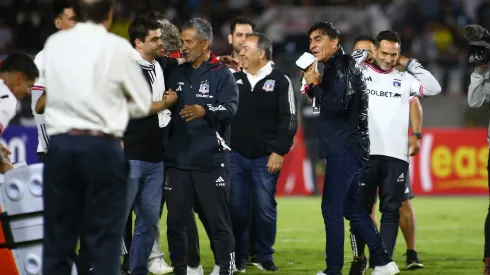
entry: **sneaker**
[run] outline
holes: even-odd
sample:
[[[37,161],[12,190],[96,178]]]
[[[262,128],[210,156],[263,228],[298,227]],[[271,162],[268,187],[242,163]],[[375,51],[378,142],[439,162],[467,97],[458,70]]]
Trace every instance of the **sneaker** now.
[[[242,266],[236,266],[234,263],[233,268],[233,273],[246,273],[246,265]]]
[[[316,275],[326,275],[323,271],[319,271]]]
[[[249,262],[247,264],[247,265],[252,266],[257,266],[258,264],[258,263],[257,259],[255,255],[251,256],[250,255]]]
[[[417,252],[414,250],[407,250],[406,255],[406,267],[408,270],[412,270],[422,268],[425,266],[419,261]]]
[[[264,271],[278,271],[278,268],[272,260],[268,260],[270,261],[267,261],[260,263],[257,264],[257,268]]]
[[[204,275],[203,269],[202,265],[197,266],[199,267],[193,268],[192,268],[188,266],[187,269],[187,275]]]
[[[400,273],[400,272],[395,262],[392,261],[386,265],[382,266],[376,266],[373,271],[372,274],[373,275],[395,275]]]
[[[483,275],[490,275],[490,258],[486,258],[485,261],[484,267],[484,271]]]
[[[368,260],[367,260],[365,256],[363,259],[356,258],[352,263],[349,271],[349,275],[364,275],[367,270],[369,266]]]
[[[173,272],[173,268],[168,265],[165,261],[163,257],[158,257],[160,258],[155,258],[149,261],[148,264],[147,269],[148,267],[148,272],[157,275],[161,275],[171,273]]]
[[[212,275],[219,275],[220,271],[220,267],[218,265],[214,265],[213,271],[209,274]]]
[[[131,275],[130,271],[122,271],[121,275]]]

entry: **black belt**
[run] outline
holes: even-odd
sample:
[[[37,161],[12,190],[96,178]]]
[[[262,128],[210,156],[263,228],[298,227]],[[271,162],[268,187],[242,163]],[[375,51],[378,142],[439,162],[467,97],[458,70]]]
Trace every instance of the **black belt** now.
[[[78,129],[71,129],[68,133],[68,135],[83,136],[99,136],[112,139],[117,139],[114,135],[105,133],[101,131],[97,130]]]

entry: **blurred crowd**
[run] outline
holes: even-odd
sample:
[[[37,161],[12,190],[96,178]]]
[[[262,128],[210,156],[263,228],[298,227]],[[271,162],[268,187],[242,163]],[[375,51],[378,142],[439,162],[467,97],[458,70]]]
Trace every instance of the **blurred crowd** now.
[[[258,31],[264,32],[274,40],[274,60],[281,69],[293,75],[297,73],[291,63],[308,48],[307,28],[316,20],[331,21],[341,30],[343,45],[348,52],[351,48],[353,39],[360,34],[368,34],[374,36],[381,30],[394,29],[402,35],[402,54],[416,58],[432,71],[443,87],[443,95],[465,95],[471,69],[466,64],[467,55],[466,48],[467,43],[462,35],[462,28],[469,23],[479,24],[490,30],[490,0],[116,0],[117,6],[111,31],[126,38],[129,24],[134,17],[140,13],[151,9],[158,10],[164,13],[168,19],[178,26],[191,17],[200,16],[210,21],[213,26],[215,38],[213,49],[218,54],[231,54],[231,48],[228,43],[229,23],[236,15],[246,15],[256,22]],[[51,0],[1,0],[0,5],[0,53],[7,53],[17,48],[34,55],[40,50],[46,38],[55,31],[52,23]],[[29,117],[30,108],[22,108],[22,117]]]

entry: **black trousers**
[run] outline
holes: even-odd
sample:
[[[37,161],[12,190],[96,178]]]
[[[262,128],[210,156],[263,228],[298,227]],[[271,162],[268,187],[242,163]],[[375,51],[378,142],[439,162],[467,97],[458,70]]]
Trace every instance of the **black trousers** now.
[[[486,258],[490,258],[490,200],[489,202],[489,206],[487,216],[485,221],[484,230],[485,241],[484,246],[484,257],[483,262]],[[487,168],[489,175],[490,175],[490,149],[489,151],[489,155]],[[488,177],[488,181],[489,193],[490,191],[490,176]]]
[[[71,274],[72,265],[76,258],[75,251],[76,244],[78,239],[83,240],[84,247],[90,257],[91,275],[115,275],[120,273],[121,240],[123,235],[124,223],[127,216],[125,212],[126,205],[128,171],[125,165],[124,157],[118,140],[104,137],[86,136],[56,135],[51,137],[48,154],[46,154],[44,170],[44,233],[43,256],[43,274],[58,275],[67,275]]]
[[[377,190],[379,189],[381,220],[380,232],[388,253],[392,258],[398,233],[400,215],[399,210],[402,202],[405,198],[406,180],[408,168],[408,163],[402,160],[383,156],[371,156],[369,162],[361,176],[359,192],[359,200],[363,208],[370,214],[374,203],[375,203]],[[354,256],[362,255],[364,250],[365,245],[359,233],[355,229],[351,228],[351,239]]]
[[[174,268],[174,274],[179,275],[187,275],[187,246],[188,242],[187,237],[187,229],[192,211],[196,205],[202,210],[202,214],[201,219],[205,220],[205,225],[208,229],[215,252],[216,263],[220,266],[220,275],[230,274],[234,260],[234,241],[230,217],[228,208],[228,204],[230,189],[230,171],[224,168],[208,171],[183,170],[170,167],[167,171],[168,180],[164,186],[168,212],[167,217],[167,235],[170,253],[170,257]]]

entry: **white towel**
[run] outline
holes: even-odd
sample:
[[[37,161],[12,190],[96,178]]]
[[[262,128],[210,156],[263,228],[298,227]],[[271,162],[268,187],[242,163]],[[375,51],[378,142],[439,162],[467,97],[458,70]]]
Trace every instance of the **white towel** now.
[[[152,98],[153,102],[158,102],[162,100],[163,95],[165,91],[165,86],[164,75],[163,70],[158,62],[155,61],[149,62],[145,60],[141,57],[140,53],[135,50],[135,58],[138,63],[143,69],[147,71],[150,76],[151,81],[152,94]],[[171,119],[171,112],[167,109],[159,112],[158,114],[159,127],[162,128],[167,126]]]

